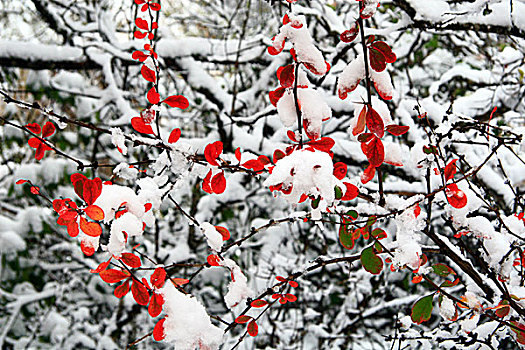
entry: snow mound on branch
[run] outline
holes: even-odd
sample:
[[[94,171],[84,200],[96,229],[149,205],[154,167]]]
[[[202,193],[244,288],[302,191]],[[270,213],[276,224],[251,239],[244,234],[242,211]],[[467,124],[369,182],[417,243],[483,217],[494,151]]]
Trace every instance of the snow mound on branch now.
[[[205,235],[207,239],[207,243],[210,248],[215,251],[220,251],[222,247],[223,243],[223,238],[222,236],[217,230],[214,226],[207,222],[205,222],[200,225],[201,232]]]
[[[246,276],[242,272],[239,266],[233,260],[229,259],[225,259],[219,263],[220,265],[228,268],[231,272],[232,280],[228,286],[228,291],[224,298],[226,304],[228,308],[232,308],[240,303],[244,300],[255,295],[254,291],[249,287],[247,283],[248,281]]]
[[[166,317],[164,324],[165,341],[172,343],[177,350],[194,350],[195,348],[206,349],[217,349],[222,342],[223,332],[221,329],[213,325],[203,305],[194,297],[181,293],[174,287],[172,283],[166,283],[161,292],[165,302],[163,306]]]
[[[296,204],[300,201],[302,194],[311,195],[315,197],[320,196],[322,200],[319,206],[324,209],[327,204],[332,204],[335,198],[334,186],[338,185],[342,188],[344,187],[340,182],[333,174],[333,164],[332,159],[329,154],[318,150],[313,151],[306,149],[293,151],[293,153],[279,160],[272,173],[264,182],[264,186],[280,186],[285,190],[290,190],[289,194],[283,193],[283,197],[291,204]],[[324,207],[321,206],[324,201]]]

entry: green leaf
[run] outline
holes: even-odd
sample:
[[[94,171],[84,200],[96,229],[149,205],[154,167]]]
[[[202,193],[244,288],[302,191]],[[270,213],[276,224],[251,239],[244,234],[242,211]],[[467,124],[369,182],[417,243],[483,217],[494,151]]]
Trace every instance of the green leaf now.
[[[373,245],[369,247],[364,249],[361,253],[361,262],[365,270],[373,274],[378,274],[382,271],[383,267],[383,261],[380,257],[376,255],[373,249]]]
[[[377,217],[373,215],[369,217],[366,224],[367,227],[370,226],[374,225],[376,223],[377,219]]]
[[[445,277],[449,275],[449,274],[456,275],[455,271],[453,269],[446,265],[439,263],[432,265],[433,271],[433,272],[442,277]]]
[[[358,218],[358,214],[357,211],[353,210],[349,210],[345,215],[350,217],[352,220],[356,220]]]
[[[339,239],[344,248],[349,249],[349,250],[353,249],[355,243],[353,239],[352,238],[352,234],[349,233],[347,225],[343,222],[340,227],[339,232]]]
[[[337,200],[342,198],[343,194],[341,188],[339,186],[335,186],[335,199],[337,199]]]
[[[444,282],[439,286],[441,287],[451,287],[456,286],[459,282],[459,278],[457,278],[453,281],[450,281],[448,280]]]
[[[312,201],[311,206],[313,209],[317,209],[319,205],[320,201],[320,199],[322,198],[318,197],[316,198]]]
[[[426,321],[430,319],[433,308],[433,294],[424,297],[420,299],[413,305],[411,314],[411,318],[414,323],[419,324]]]
[[[382,229],[381,228],[377,228],[373,230],[371,234],[372,234],[372,236],[379,240],[380,240],[387,237],[387,236],[386,232]]]

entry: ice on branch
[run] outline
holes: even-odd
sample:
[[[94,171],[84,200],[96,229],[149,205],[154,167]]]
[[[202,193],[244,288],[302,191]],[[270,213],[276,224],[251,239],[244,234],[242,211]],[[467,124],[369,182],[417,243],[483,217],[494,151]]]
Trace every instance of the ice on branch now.
[[[344,188],[340,181],[333,175],[333,164],[332,159],[329,154],[318,150],[303,149],[294,151],[294,152],[278,161],[270,176],[265,180],[264,185],[269,187],[272,191],[282,191],[282,196],[291,204],[296,204],[304,200],[303,196],[321,197],[319,208],[323,210],[334,202],[335,196],[334,188],[337,185]]]
[[[353,61],[348,64],[339,77],[337,89],[340,99],[346,99],[348,93],[354,91],[357,87],[360,81],[365,78],[366,74],[365,71],[364,58],[364,54],[359,54]],[[385,70],[378,72],[373,69],[369,66],[370,78],[373,82],[376,90],[383,100],[390,100],[393,96],[393,86],[389,73]]]
[[[221,329],[213,325],[203,305],[194,297],[182,293],[177,290],[172,283],[167,282],[161,291],[164,301],[163,310],[166,314],[165,320],[163,324],[164,341],[172,343],[177,350],[193,350],[197,348],[210,350],[218,348],[222,341],[223,333]]]
[[[248,286],[248,282],[247,278],[243,273],[238,265],[233,260],[229,259],[225,259],[220,261],[220,265],[225,267],[229,269],[231,273],[232,280],[228,285],[228,291],[224,298],[226,304],[228,308],[232,308],[240,303],[244,300],[255,295],[254,291]]]
[[[289,39],[293,45],[297,61],[305,65],[305,67],[315,74],[322,75],[327,73],[330,67],[324,58],[320,50],[315,47],[313,39],[308,30],[305,16],[301,15],[295,15],[288,13],[283,20],[283,25],[280,29],[279,33],[274,37],[272,45],[269,50],[270,54],[279,54],[284,48],[285,40]]]

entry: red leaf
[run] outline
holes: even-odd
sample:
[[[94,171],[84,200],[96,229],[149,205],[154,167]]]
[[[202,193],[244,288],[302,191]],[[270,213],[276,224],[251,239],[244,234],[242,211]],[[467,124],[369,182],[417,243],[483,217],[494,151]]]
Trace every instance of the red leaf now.
[[[155,341],[160,341],[164,339],[166,335],[165,336],[164,323],[166,320],[166,318],[163,318],[157,322],[154,328],[153,333],[153,337]]]
[[[252,318],[251,316],[243,315],[239,316],[235,319],[235,321],[236,323],[241,324],[245,323],[251,320]]]
[[[280,84],[283,88],[288,88],[292,86],[294,82],[294,65],[286,65],[288,66],[280,67],[277,71],[277,76],[279,80]]]
[[[95,251],[94,247],[90,244],[86,243],[86,241],[82,240],[81,243],[80,248],[81,246],[81,251],[87,256],[91,256],[93,255]],[[69,230],[69,227],[68,228]]]
[[[127,265],[132,268],[137,268],[141,266],[141,262],[140,258],[132,253],[130,253],[124,252],[126,253],[122,253],[121,258],[122,262],[123,262]]]
[[[155,269],[153,273],[150,277],[150,281],[153,286],[157,288],[162,288],[165,282],[166,276],[166,272],[164,268],[160,267],[159,267]]]
[[[135,117],[131,119],[131,124],[134,129],[138,132],[146,134],[154,134],[154,132],[152,128],[148,123],[147,125],[141,117]]]
[[[298,283],[295,281],[290,281],[288,282],[291,287],[296,288],[298,287]]]
[[[211,254],[207,257],[207,261],[210,266],[220,266],[220,260],[221,260],[219,256],[212,254]]]
[[[156,79],[156,76],[155,71],[152,70],[145,65],[144,64],[141,68],[141,73],[142,75],[145,80],[150,82],[155,83]]]
[[[137,39],[141,39],[145,38],[148,33],[146,32],[142,32],[138,30],[134,31],[134,37]]]
[[[377,41],[373,43],[372,42],[371,46],[382,53],[387,63],[391,63],[395,62],[397,58],[395,54],[392,51],[391,47],[386,43],[382,41]]]
[[[41,141],[39,145],[38,143],[37,149],[36,147],[35,159],[40,160],[42,159],[45,154],[46,148],[45,144],[42,142]]]
[[[409,126],[393,125],[389,125],[386,127],[386,131],[387,131],[393,135],[398,136],[405,134],[409,130]]]
[[[149,7],[152,11],[159,11],[161,9],[161,5],[158,3],[151,3],[150,2]]]
[[[208,192],[206,193],[212,194],[213,192],[212,188],[211,187],[211,180],[212,170],[210,170],[207,174],[205,178],[203,180],[202,187],[203,191]]]
[[[242,164],[242,166],[248,169],[251,169],[256,172],[261,171],[264,169],[264,164],[260,161],[257,159],[251,159],[253,160],[249,160]]]
[[[33,123],[25,125],[25,129],[26,128],[35,134],[40,134],[41,130],[41,126],[39,124],[35,123]]]
[[[445,180],[447,181],[453,178],[457,170],[456,166],[455,164],[458,159],[453,159],[447,164],[444,170],[444,172]]]
[[[448,202],[454,207],[458,209],[463,208],[467,203],[467,198],[464,192],[458,188],[457,184],[453,183],[448,185],[447,186],[446,190],[445,190]]]
[[[375,167],[370,164],[364,172],[362,176],[361,177],[361,181],[364,185],[365,184],[371,180],[375,175]]]
[[[421,209],[419,205],[419,203],[417,203],[414,208],[414,214],[416,218],[420,215],[421,211]]]
[[[238,162],[239,161],[240,163],[242,155],[241,154],[241,149],[239,146],[235,151],[235,156]]]
[[[141,18],[136,18],[135,21],[135,25],[139,28],[143,30],[147,31],[149,30],[149,26],[147,21]]]
[[[168,143],[176,143],[179,139],[181,135],[181,130],[178,128],[174,128],[176,129],[173,129],[169,136],[168,141]]]
[[[335,145],[335,141],[332,138],[328,137],[324,137],[320,139],[315,141],[309,141],[308,145],[313,147],[324,152],[329,152],[334,145]]]
[[[276,162],[284,157],[285,157],[285,153],[280,150],[275,150],[273,156],[273,164],[278,163]]]
[[[205,148],[204,153],[204,155],[208,163],[215,166],[219,166],[219,165],[216,160],[219,157],[223,150],[223,143],[220,141],[216,141],[216,142],[208,144]]]
[[[19,180],[14,184],[19,185],[29,182],[28,181],[28,180],[21,179]]]
[[[384,123],[381,117],[372,107],[368,107],[366,117],[366,126],[369,128],[370,132],[374,133],[375,134],[380,138],[384,136]]]
[[[383,163],[385,154],[384,153],[384,148],[382,143],[380,139],[375,137],[368,143],[362,143],[361,145],[363,152],[366,156],[369,161],[371,166],[376,167],[380,166]]]
[[[127,280],[117,287],[116,288],[114,292],[115,297],[120,298],[124,297],[129,292],[130,288],[130,282],[128,278]]]
[[[211,180],[211,187],[214,193],[219,194],[223,193],[225,191],[226,185],[226,180],[224,176],[224,172],[221,171],[221,172],[215,175]]]
[[[147,94],[147,98],[148,102],[154,105],[158,104],[160,100],[160,96],[157,92],[154,86],[148,92]]]
[[[279,100],[284,94],[286,90],[282,87],[280,87],[273,91],[270,91],[269,94],[269,98],[271,103],[276,107]]]
[[[50,136],[54,134],[56,129],[53,123],[48,121],[46,123],[42,129],[42,137],[45,138]]]
[[[252,320],[248,323],[247,330],[249,335],[253,337],[255,337],[258,333],[258,326],[255,321],[256,320]]]
[[[126,271],[115,269],[106,269],[108,270],[101,271],[99,274],[102,280],[106,282],[107,283],[114,283],[119,282],[129,277],[130,277],[129,273]]]
[[[298,142],[296,136],[295,132],[291,130],[288,130],[287,133],[288,138],[292,141],[294,142]]]
[[[163,100],[162,102],[167,104],[171,107],[176,107],[182,109],[186,109],[189,105],[187,98],[181,95],[172,95]]]
[[[253,301],[252,301],[250,305],[253,307],[258,308],[264,307],[264,306],[268,305],[268,302],[264,300],[260,299],[258,299]]]
[[[179,286],[189,283],[189,279],[181,278],[171,278],[170,280],[174,285]]]
[[[144,306],[148,304],[150,296],[148,291],[146,287],[141,283],[134,279],[131,287],[131,291],[134,298],[137,303]]]
[[[381,72],[385,70],[386,66],[386,61],[385,57],[382,52],[372,47],[370,49],[369,47],[369,52],[370,64],[371,68],[378,72]]]
[[[145,54],[141,51],[137,50],[135,51],[134,51],[132,55],[132,59],[139,60],[140,62],[144,62],[147,58],[149,56]]]
[[[342,201],[346,201],[355,199],[358,195],[359,194],[359,190],[355,185],[345,182],[344,181],[344,185],[346,186],[346,191],[344,195],[341,199]]]
[[[220,226],[215,226],[215,229],[222,235],[223,241],[227,241],[231,236],[229,230],[227,228]]]
[[[35,137],[33,137],[28,140],[28,145],[33,148],[37,149],[40,145],[42,142],[39,138]]]
[[[90,269],[90,273],[100,273],[102,271],[106,270],[109,265],[111,261],[111,257],[109,260],[104,262],[100,263],[96,269]]]
[[[97,177],[98,178],[96,178],[92,180],[87,179],[84,181],[83,188],[83,198],[85,202],[89,205],[93,204],[100,195],[102,190],[102,183],[101,179]]]
[[[79,232],[79,227],[77,223],[75,222],[74,222],[67,225],[67,231],[70,236],[70,237],[74,238],[74,237],[78,236]],[[94,254],[94,250],[93,248],[93,252]]]
[[[341,162],[338,162],[334,164],[334,168],[333,173],[336,178],[340,180],[341,180],[346,176],[347,172],[347,166],[346,164]]]
[[[92,220],[99,221],[104,219],[104,214],[103,210],[99,207],[95,205],[91,205],[84,209],[84,211],[88,217],[90,217]]]
[[[285,297],[289,302],[293,302],[297,301],[297,296],[293,295],[294,294],[287,293],[285,296]]]
[[[35,186],[31,186],[30,188],[30,192],[35,195],[39,194],[40,192],[40,191],[39,187]]]
[[[162,310],[162,306],[164,302],[163,296],[162,295],[157,293],[153,293],[151,297],[148,309],[148,311],[151,317],[156,317],[160,314]]]
[[[101,226],[97,223],[93,222],[89,222],[84,218],[80,215],[80,229],[87,235],[93,237],[97,237],[101,235],[102,231],[102,230]]]
[[[340,40],[346,43],[349,43],[353,41],[357,36],[359,32],[359,27],[356,21],[349,30],[347,30],[340,34]]]

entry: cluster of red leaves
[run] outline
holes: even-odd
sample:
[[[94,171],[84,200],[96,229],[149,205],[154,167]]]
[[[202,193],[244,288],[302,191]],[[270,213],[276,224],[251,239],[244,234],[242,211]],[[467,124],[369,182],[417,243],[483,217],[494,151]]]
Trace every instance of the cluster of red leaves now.
[[[42,128],[38,123],[33,123],[25,125],[24,128],[30,131],[34,134],[39,135],[38,137],[33,137],[28,140],[28,145],[31,147],[36,149],[35,158],[40,161],[44,156],[46,151],[53,150],[44,142],[46,138],[51,136],[55,133],[56,129],[52,122],[46,122]]]
[[[53,202],[53,208],[59,216],[57,220],[58,225],[66,226],[68,234],[72,237],[77,237],[80,231],[91,237],[96,237],[100,236],[102,232],[102,228],[99,223],[94,221],[100,221],[104,219],[104,213],[101,208],[93,204],[100,195],[102,190],[102,182],[100,178],[96,178],[91,180],[82,174],[77,173],[70,176],[75,192],[85,203],[84,208],[79,208],[75,202],[69,198],[63,199],[55,199]],[[94,248],[85,245],[83,241],[80,246],[84,254],[90,256],[94,254]],[[86,217],[92,220],[88,221]]]
[[[211,168],[203,180],[202,189],[206,192],[212,194],[220,194],[224,192],[226,188],[226,180],[224,175],[224,171],[221,170],[213,176],[213,170]],[[223,144],[220,140],[207,145],[204,150],[204,155],[207,162],[212,166],[220,166],[217,160],[223,151]]]
[[[361,237],[365,240],[369,240],[372,236],[376,240],[380,240],[387,237],[387,233],[381,228],[376,228],[371,230],[372,226],[376,223],[377,219],[375,216],[371,216],[363,226],[359,227],[351,223],[358,218],[359,214],[354,210],[350,210],[345,214],[341,216],[341,222],[339,230],[339,240],[342,246],[351,251],[355,246],[356,241]]]
[[[368,45],[367,45],[369,53],[370,64],[371,68],[378,72],[384,71],[387,63],[394,63],[397,58],[388,44],[383,41],[375,41],[375,36],[371,35],[367,41]]]
[[[25,183],[29,183],[30,185],[30,192],[34,195],[39,195],[40,193],[40,189],[39,187],[32,184],[31,181],[23,179],[19,179],[21,180],[16,181],[16,185],[21,185]]]

